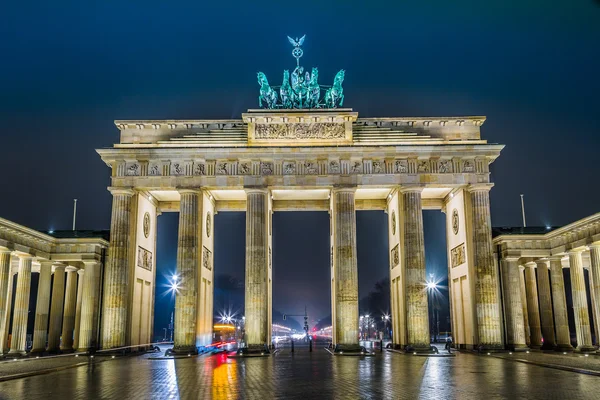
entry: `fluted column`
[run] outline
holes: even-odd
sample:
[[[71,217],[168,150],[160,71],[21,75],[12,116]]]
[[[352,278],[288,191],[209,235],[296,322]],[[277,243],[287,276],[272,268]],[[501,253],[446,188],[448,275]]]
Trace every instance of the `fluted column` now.
[[[332,190],[332,221],[333,235],[335,298],[335,307],[336,351],[350,351],[358,349],[359,343],[358,281],[356,238],[355,187],[337,187]]]
[[[197,353],[195,340],[196,336],[196,326],[198,287],[198,270],[200,257],[199,250],[199,226],[202,216],[201,193],[197,190],[180,190],[180,205],[177,260],[177,275],[179,279],[179,288],[176,293],[176,299],[174,327],[174,351],[182,353]]]
[[[108,251],[108,259],[105,271],[102,314],[103,318],[102,330],[103,344],[104,349],[116,348],[126,345],[127,308],[129,279],[130,237],[130,219],[133,191],[129,189],[112,189],[113,199],[110,235],[110,243]]]
[[[554,257],[550,259],[550,265],[552,292],[552,300],[554,313],[556,333],[557,350],[562,351],[572,351],[573,347],[570,343],[570,337],[566,301],[562,263],[561,261],[561,257]]]
[[[62,341],[60,349],[64,351],[69,351],[73,349],[73,339],[75,320],[77,293],[77,269],[69,267],[67,270],[67,277],[62,327]]]
[[[65,282],[65,266],[57,266],[54,267],[54,274],[52,290],[52,296],[48,337],[48,346],[47,350],[50,352],[55,352],[59,350],[63,313]]]
[[[475,298],[477,318],[477,325],[480,349],[503,349],[502,338],[502,333],[499,310],[500,300],[498,289],[498,281],[494,258],[492,245],[489,191],[493,185],[489,184],[482,184],[469,186],[472,224],[473,264],[476,275],[475,284]]]
[[[556,343],[552,303],[550,285],[548,264],[548,260],[536,260],[537,268],[538,295],[539,301],[541,322],[541,326],[543,341],[542,349],[555,349]]]
[[[595,301],[593,303],[593,317],[596,327],[596,336],[597,344],[600,344],[600,243],[595,243],[590,246],[590,276],[591,292]]]
[[[11,344],[9,355],[22,355],[26,354],[26,341],[27,327],[29,308],[29,303],[31,280],[32,257],[28,255],[26,256],[19,256],[19,264],[13,322]]]
[[[430,351],[430,340],[428,306],[426,286],[425,255],[421,197],[422,187],[404,187],[399,190],[402,196],[403,244],[404,263],[406,282],[406,301],[408,345],[416,351]]]
[[[519,278],[520,271],[518,263],[518,259],[507,258],[502,260],[504,283],[506,323],[507,323],[507,339],[508,347],[514,351],[521,350],[526,350],[528,347],[526,343],[522,300],[521,296],[520,277]]]
[[[40,274],[39,278],[36,309],[33,342],[32,353],[44,352],[46,349],[46,345],[48,334],[49,312],[51,288],[52,268],[52,261],[40,261]]]
[[[584,276],[582,256],[582,250],[574,250],[569,252],[569,260],[571,279],[571,286],[573,302],[573,307],[577,339],[577,350],[584,352],[594,351],[595,349],[592,344],[588,307],[586,290]]]
[[[79,345],[80,328],[81,318],[82,293],[83,288],[84,274],[84,270],[80,268],[77,272],[78,276],[77,292],[76,301],[75,318],[74,325],[73,344],[72,349],[78,349]]]
[[[96,281],[96,270],[98,267],[96,262],[84,262],[85,267],[83,275],[79,279],[83,278],[83,283],[81,299],[81,307],[78,342],[76,347],[78,351],[87,351],[95,347],[93,334],[95,321],[94,320],[94,311],[96,300],[96,294],[98,285]]]
[[[536,279],[535,266],[536,266],[535,262],[530,262],[525,265],[525,280],[527,300],[527,307],[531,339],[530,347],[538,349],[541,348],[542,342],[541,324],[540,320],[537,285]]]
[[[0,355],[4,353],[6,349],[7,339],[8,322],[10,314],[9,298],[8,294],[12,283],[11,260],[11,251],[7,249],[0,249]]]
[[[525,284],[524,272],[525,268],[523,265],[519,265],[519,272],[520,288],[521,300],[523,311],[523,315],[525,330],[525,339],[528,346],[531,344],[531,336],[530,331],[528,314],[527,307],[527,298]]]
[[[268,343],[268,313],[272,311],[268,309],[268,235],[269,191],[265,188],[246,189],[247,202],[246,217],[246,248],[245,271],[245,330],[248,348],[263,350]]]

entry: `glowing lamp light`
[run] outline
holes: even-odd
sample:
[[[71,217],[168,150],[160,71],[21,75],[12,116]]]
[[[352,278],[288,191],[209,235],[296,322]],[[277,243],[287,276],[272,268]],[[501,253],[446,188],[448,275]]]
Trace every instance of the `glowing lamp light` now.
[[[178,279],[178,277],[176,274],[172,276],[172,280],[175,281],[179,280]]]
[[[427,282],[427,285],[426,285],[429,290],[432,290],[437,288],[437,286],[435,282]]]

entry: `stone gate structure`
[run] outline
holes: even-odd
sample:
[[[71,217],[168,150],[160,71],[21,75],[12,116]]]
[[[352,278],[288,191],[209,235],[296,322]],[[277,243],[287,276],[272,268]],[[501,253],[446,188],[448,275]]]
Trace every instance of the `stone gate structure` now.
[[[110,190],[113,195],[110,247],[105,272],[101,345],[107,349],[150,342],[152,328],[156,249],[156,217],[163,212],[179,212],[177,273],[181,280],[176,299],[174,351],[194,352],[196,347],[210,343],[212,326],[214,213],[246,210],[246,248],[245,311],[248,348],[263,351],[271,342],[272,212],[321,209],[330,213],[333,341],[338,351],[352,351],[358,347],[359,329],[355,210],[384,210],[389,216],[389,251],[394,345],[429,352],[429,336],[422,213],[427,208],[446,212],[450,285],[455,342],[463,347],[502,348],[504,344],[499,281],[492,243],[489,200],[490,180],[489,166],[499,155],[504,146],[485,142],[479,134],[485,117],[387,118],[361,118],[350,109],[289,110],[250,110],[238,120],[168,120],[116,121],[121,140],[111,148],[97,150],[102,159],[112,169]]]

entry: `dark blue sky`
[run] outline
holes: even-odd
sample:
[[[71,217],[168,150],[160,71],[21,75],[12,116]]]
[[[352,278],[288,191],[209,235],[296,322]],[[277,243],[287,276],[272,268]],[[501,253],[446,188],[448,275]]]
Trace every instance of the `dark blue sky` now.
[[[511,5],[504,1],[433,1],[408,3],[387,1],[219,2],[144,2],[87,1],[37,2],[12,2],[3,5],[0,14],[0,165],[3,179],[0,200],[0,216],[39,229],[70,229],[73,198],[79,198],[79,228],[109,228],[110,216],[109,172],[93,149],[110,146],[119,139],[113,119],[162,118],[238,118],[245,109],[257,107],[256,71],[260,70],[278,81],[282,70],[294,66],[286,36],[307,34],[303,62],[305,67],[319,66],[321,82],[326,84],[340,68],[346,69],[345,104],[365,116],[487,115],[488,119],[481,131],[485,139],[508,146],[491,169],[496,186],[491,192],[493,225],[517,225],[521,224],[519,193],[525,193],[528,225],[562,225],[598,211],[600,165],[597,161],[600,111],[600,6],[593,0],[552,2],[528,0]],[[440,244],[444,236],[437,227],[425,232],[431,242]],[[307,264],[325,264],[318,250],[305,255]],[[363,217],[375,232],[380,229],[377,215]],[[276,216],[276,227],[286,232],[286,219],[299,216]],[[313,234],[308,225],[297,232],[299,236]],[[290,232],[278,240],[285,249]],[[276,259],[285,259],[285,252],[275,249]],[[370,245],[365,245],[364,257],[369,258]]]

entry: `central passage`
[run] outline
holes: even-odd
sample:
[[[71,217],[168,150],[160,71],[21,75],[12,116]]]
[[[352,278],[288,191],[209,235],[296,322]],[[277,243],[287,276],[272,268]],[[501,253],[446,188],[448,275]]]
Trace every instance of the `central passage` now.
[[[315,326],[324,325],[331,326],[331,277],[330,254],[330,225],[329,212],[302,212],[274,212],[273,217],[273,319],[272,324],[303,329],[305,308],[308,316],[309,330],[314,331]],[[283,314],[292,315],[301,315],[290,319],[283,320]]]

